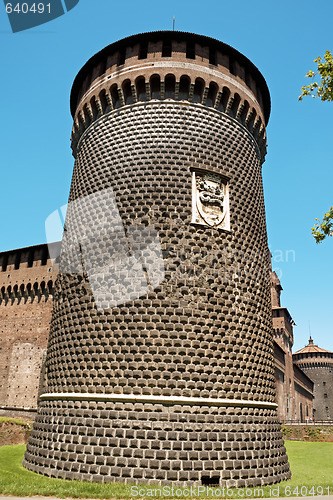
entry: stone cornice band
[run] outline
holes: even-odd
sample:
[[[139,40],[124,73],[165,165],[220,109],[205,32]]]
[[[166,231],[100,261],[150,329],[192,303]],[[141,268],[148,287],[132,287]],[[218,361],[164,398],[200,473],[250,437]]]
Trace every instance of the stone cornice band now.
[[[278,405],[272,402],[233,399],[215,398],[186,397],[172,396],[137,395],[131,394],[113,394],[91,393],[45,393],[40,396],[40,400],[59,400],[82,401],[91,401],[141,403],[148,403],[168,405],[192,405],[211,406],[240,407],[261,408],[276,409]]]

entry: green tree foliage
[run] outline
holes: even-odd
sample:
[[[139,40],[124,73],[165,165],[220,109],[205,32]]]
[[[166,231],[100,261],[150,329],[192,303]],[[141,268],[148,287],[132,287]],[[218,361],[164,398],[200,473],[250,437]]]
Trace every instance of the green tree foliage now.
[[[333,236],[333,205],[327,213],[326,213],[321,222],[316,217],[316,222],[314,227],[312,227],[312,234],[315,239],[316,243],[320,243],[322,241],[328,236]]]
[[[305,75],[309,78],[313,78],[317,75],[321,76],[320,77],[320,82],[313,82],[309,85],[303,86],[301,90],[302,92],[299,98],[300,102],[304,96],[312,95],[312,97],[318,96],[323,101],[333,101],[333,56],[330,51],[326,51],[324,58],[319,57],[313,61],[317,64],[317,73],[311,70]]]
[[[313,61],[317,64],[317,72],[315,72],[310,70],[305,76],[309,78],[313,78],[318,74],[320,77],[320,82],[313,82],[310,84],[302,87],[299,98],[300,102],[304,96],[320,97],[321,101],[333,101],[333,57],[331,51],[326,51],[324,58],[319,57]],[[317,244],[320,243],[328,236],[333,236],[333,207],[324,215],[322,222],[318,218],[314,219],[317,221],[312,229],[312,234]]]

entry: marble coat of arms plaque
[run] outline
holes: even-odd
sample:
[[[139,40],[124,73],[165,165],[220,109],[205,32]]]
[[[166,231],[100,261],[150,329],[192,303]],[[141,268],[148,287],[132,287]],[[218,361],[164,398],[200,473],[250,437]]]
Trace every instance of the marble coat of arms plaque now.
[[[230,230],[229,203],[228,178],[220,174],[206,170],[192,168],[192,223],[212,227],[219,229]]]

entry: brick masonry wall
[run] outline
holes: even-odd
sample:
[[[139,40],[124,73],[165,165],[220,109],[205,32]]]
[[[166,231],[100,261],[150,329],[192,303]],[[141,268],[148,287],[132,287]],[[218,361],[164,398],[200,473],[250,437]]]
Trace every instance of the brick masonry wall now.
[[[326,366],[311,366],[310,364],[307,366],[302,366],[302,369],[314,383],[314,418],[318,421],[324,421],[333,420],[333,363],[327,363]],[[325,364],[321,358],[322,365],[326,365]],[[317,363],[320,365],[320,361]]]
[[[37,401],[43,357],[45,357],[52,311],[52,287],[57,274],[53,269],[51,260],[47,259],[43,265],[38,250],[42,248],[47,251],[46,245],[35,247],[35,259],[31,263],[31,267],[27,267],[27,263],[20,251],[2,252],[1,257],[3,267],[0,273],[0,333],[1,337],[0,352],[0,408],[27,409],[37,409]],[[7,265],[3,264],[5,256]]]
[[[164,256],[166,278],[161,285],[147,295],[110,310],[97,311],[88,283],[83,276],[60,275],[57,281],[46,368],[46,392],[83,392],[113,394],[253,399],[264,402],[275,402],[269,269],[270,261],[267,245],[260,154],[248,131],[233,119],[202,106],[172,102],[154,102],[117,110],[99,121],[83,137],[74,168],[70,201],[111,186],[125,226],[149,223],[158,231]],[[230,439],[223,441],[208,438],[210,452],[200,455],[196,473],[194,467],[197,452],[190,438],[199,443],[199,422],[187,416],[196,410],[182,406],[179,417],[185,428],[165,428],[163,422],[168,419],[169,407],[165,405],[157,418],[154,408],[149,411],[139,439],[137,433],[139,416],[132,404],[126,419],[117,422],[119,437],[108,434],[109,414],[116,404],[87,402],[85,408],[97,411],[82,421],[84,437],[77,433],[75,405],[60,400],[56,402],[42,401],[24,462],[29,469],[57,477],[133,481],[170,480],[199,482],[217,475],[221,484],[237,486],[272,483],[290,476],[276,410],[261,409],[257,417],[250,408],[200,408],[199,413],[229,414],[215,420],[215,432],[223,432],[230,422]],[[230,175],[230,210],[232,233],[191,225],[192,179],[190,168],[193,164]],[[165,443],[164,451],[148,459],[140,451],[157,429]],[[114,443],[127,428],[134,439],[133,448],[126,451]],[[168,439],[167,431],[182,432],[189,448],[176,449],[179,437],[176,432]],[[249,436],[260,434],[260,451],[256,452]],[[247,450],[248,460],[237,458],[239,449]],[[55,443],[60,443],[55,462],[52,449]],[[163,458],[169,461],[164,473],[160,472]],[[87,457],[84,445],[90,447],[94,458]],[[58,428],[66,429],[61,445]],[[66,421],[69,406],[74,419]],[[65,443],[68,439],[72,444],[70,453]],[[186,268],[181,266],[185,256]],[[93,231],[94,219],[89,224]]]

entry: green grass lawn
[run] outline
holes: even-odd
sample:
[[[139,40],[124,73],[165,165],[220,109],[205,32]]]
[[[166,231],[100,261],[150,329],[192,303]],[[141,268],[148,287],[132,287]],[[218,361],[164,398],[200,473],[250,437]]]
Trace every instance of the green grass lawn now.
[[[85,482],[58,480],[38,475],[23,468],[21,464],[25,448],[24,444],[0,447],[0,493],[4,495],[29,496],[33,495],[56,496],[63,498],[68,497],[95,498],[134,498],[131,486],[117,483],[100,484]],[[329,494],[333,494],[333,443],[287,441],[286,445],[293,476],[292,480],[268,487],[260,488],[248,488],[239,495],[237,489],[233,490],[233,495],[227,498],[272,497],[276,495],[278,489],[279,496],[297,496],[297,491],[299,496],[312,495],[310,489],[314,487],[313,494],[328,494],[329,487]],[[141,496],[149,498],[156,497],[150,490],[157,489],[157,485],[144,487],[140,486],[140,490],[146,488],[146,494]],[[201,495],[202,498],[207,497],[206,493]],[[214,497],[224,498],[221,494]],[[173,496],[180,499],[179,494]],[[270,489],[275,490],[272,495]]]

